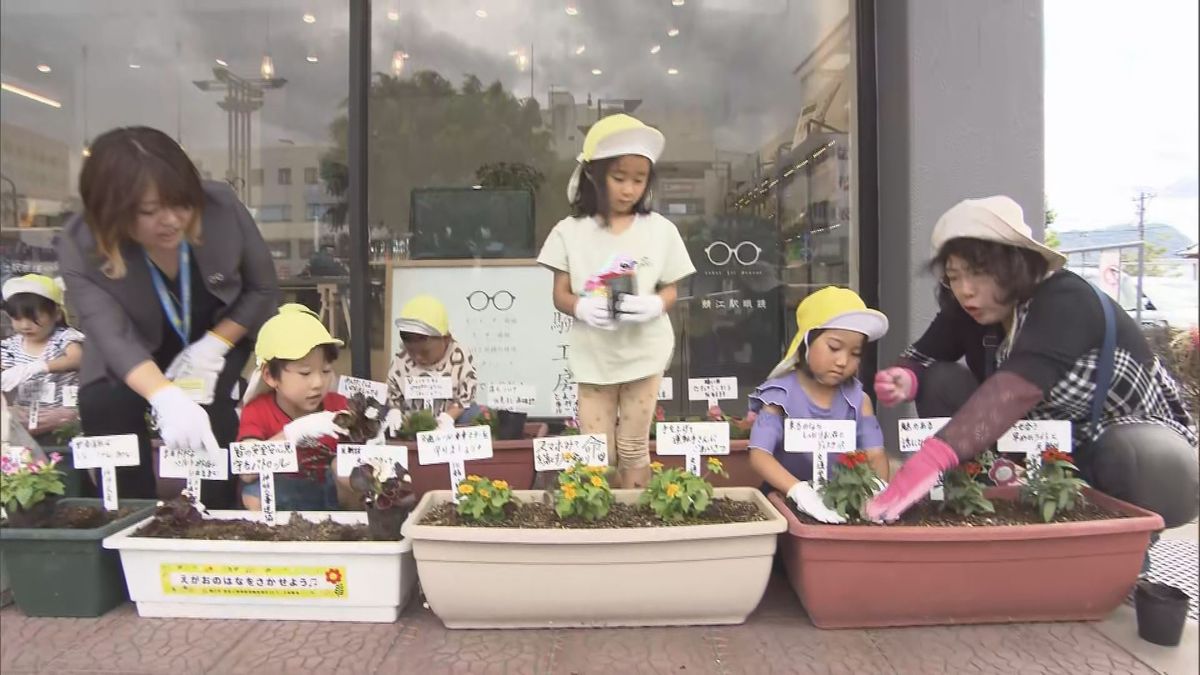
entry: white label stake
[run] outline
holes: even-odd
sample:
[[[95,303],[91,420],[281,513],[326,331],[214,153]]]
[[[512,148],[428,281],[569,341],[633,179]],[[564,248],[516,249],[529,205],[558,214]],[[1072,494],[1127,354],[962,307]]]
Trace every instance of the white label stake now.
[[[688,397],[690,401],[707,401],[709,408],[718,406],[720,400],[730,400],[738,398],[738,381],[736,377],[712,377],[708,378],[688,378]]]
[[[685,455],[685,469],[697,476],[702,475],[702,455],[729,455],[729,425],[725,422],[672,422],[670,423],[657,423],[656,432],[656,454],[667,456],[676,455]]]
[[[574,464],[576,459],[588,466],[609,466],[607,436],[603,434],[582,435],[538,438],[533,439],[535,471],[561,471]],[[568,453],[574,455],[574,460],[568,461],[565,457]]]
[[[75,467],[83,469],[100,468],[102,476],[101,483],[105,509],[109,511],[116,511],[118,507],[118,493],[115,467],[121,466],[136,466],[140,464],[140,455],[138,437],[134,433],[125,435],[82,437],[72,439],[71,444]]]
[[[195,506],[199,508],[203,506],[200,497],[202,480],[227,480],[229,476],[228,452],[217,448],[213,451],[185,451],[164,446],[159,449],[159,476],[163,478],[181,478],[187,481],[185,490]]]
[[[931,418],[908,418],[898,420],[898,430],[900,449],[902,453],[909,453],[919,451],[924,441],[939,431],[951,419],[948,417],[935,417]],[[944,501],[944,489],[939,478],[939,483],[932,487],[929,494],[932,501]]]
[[[102,480],[102,494],[105,511],[117,511],[119,508],[116,468],[112,466],[105,466],[101,468]]]
[[[276,496],[273,477],[276,472],[290,473],[299,471],[298,460],[294,444],[286,441],[250,441],[230,444],[230,472],[237,474],[258,474],[259,478],[261,506],[265,523],[271,526],[275,525]]]
[[[418,460],[421,465],[449,464],[450,487],[455,503],[459,501],[458,485],[466,476],[465,461],[472,460],[487,459],[492,457],[491,430],[489,426],[474,426],[442,431],[421,432],[417,434],[418,450]]]
[[[345,397],[350,398],[357,394],[361,394],[380,403],[386,403],[388,399],[388,387],[385,383],[342,375],[338,380],[337,392]]]
[[[269,526],[273,526],[277,523],[275,517],[276,511],[276,505],[274,475],[273,473],[264,473],[259,474],[260,496],[261,507],[264,522]]]
[[[1001,453],[1025,454],[1026,458],[1026,471],[1035,471],[1041,462],[1041,453],[1048,447],[1054,447],[1060,451],[1068,454],[1072,452],[1071,422],[1067,421],[1044,421],[1022,420],[1013,425],[997,442],[997,450]]]
[[[785,452],[798,453],[811,453],[813,457],[813,477],[812,484],[815,489],[825,484],[828,479],[828,453],[848,453],[856,450],[856,422],[852,420],[819,420],[790,418],[786,420],[784,446]]]
[[[186,485],[185,489],[193,505],[199,507],[201,504],[200,496],[201,492],[202,481],[195,473],[190,473],[186,480]]]

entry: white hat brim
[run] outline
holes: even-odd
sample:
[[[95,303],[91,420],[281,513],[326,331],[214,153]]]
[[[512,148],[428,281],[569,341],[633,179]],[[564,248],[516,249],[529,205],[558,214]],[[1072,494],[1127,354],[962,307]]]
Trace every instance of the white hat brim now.
[[[394,321],[400,333],[410,333],[432,337],[443,337],[443,334],[425,322],[417,319],[399,318]]]
[[[567,193],[569,202],[573,203],[577,200],[584,162],[628,155],[645,156],[654,165],[661,156],[665,146],[665,137],[659,130],[647,126],[616,131],[598,143],[595,151],[591,157],[586,159],[581,155],[576,159],[579,163],[575,168],[568,182]]]
[[[35,281],[21,277],[13,277],[3,284],[2,291],[3,300],[7,301],[13,296],[19,294],[33,294],[47,299],[59,305],[58,299],[54,297],[43,285]]]
[[[836,316],[817,328],[820,329],[836,329],[847,330],[863,334],[869,342],[877,341],[887,334],[889,323],[886,315],[875,310],[857,310]]]

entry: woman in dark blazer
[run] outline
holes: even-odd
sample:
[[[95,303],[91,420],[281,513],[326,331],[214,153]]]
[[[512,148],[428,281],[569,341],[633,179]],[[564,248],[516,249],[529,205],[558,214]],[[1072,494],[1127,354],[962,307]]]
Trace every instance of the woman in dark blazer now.
[[[223,183],[201,181],[197,170],[179,145],[162,132],[146,127],[115,128],[96,139],[80,174],[80,189],[85,211],[65,224],[57,249],[71,309],[86,337],[78,402],[85,435],[138,434],[141,453],[141,466],[118,469],[118,489],[122,497],[155,497],[148,419],[152,420],[166,446],[191,451],[216,451],[236,439],[235,387],[251,351],[256,330],[277,309],[278,287],[273,261],[254,221],[233,190]],[[203,502],[218,509],[234,503],[231,484],[205,480]]]

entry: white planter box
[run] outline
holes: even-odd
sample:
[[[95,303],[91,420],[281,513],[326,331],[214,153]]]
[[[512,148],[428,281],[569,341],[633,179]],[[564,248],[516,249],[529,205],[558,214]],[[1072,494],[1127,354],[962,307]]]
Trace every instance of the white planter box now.
[[[104,539],[103,547],[118,550],[131,599],[136,602],[140,617],[167,617],[374,622],[387,623],[395,621],[411,596],[417,579],[410,541],[308,542],[278,542],[149,538],[132,536],[148,519]],[[331,516],[337,523],[366,524],[365,512],[300,512],[306,519],[319,521]],[[212,511],[212,518],[259,520],[262,513],[242,511]],[[286,522],[291,513],[277,513],[278,522]]]
[[[532,529],[464,527],[417,525],[431,508],[450,499],[449,491],[427,492],[403,527],[405,540],[411,540],[426,600],[448,628],[590,627],[731,624],[742,623],[759,604],[769,578],[778,535],[786,530],[786,521],[756,488],[717,488],[715,496],[755,502],[766,521],[692,526],[594,529]],[[641,490],[614,490],[618,501],[635,503]],[[520,501],[537,502],[544,493],[539,491],[513,491]]]

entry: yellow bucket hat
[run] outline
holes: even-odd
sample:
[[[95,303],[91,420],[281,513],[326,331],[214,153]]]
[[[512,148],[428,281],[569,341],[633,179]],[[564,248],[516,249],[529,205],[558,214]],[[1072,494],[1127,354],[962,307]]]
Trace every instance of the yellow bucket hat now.
[[[768,379],[777,377],[795,368],[799,346],[803,343],[807,345],[808,336],[811,331],[819,329],[842,329],[864,334],[869,342],[877,340],[884,336],[888,329],[888,318],[881,312],[867,308],[863,300],[851,289],[828,286],[813,293],[804,299],[796,309],[797,332],[783,359],[772,372]]]
[[[37,295],[50,300],[61,307],[64,302],[63,289],[55,279],[39,274],[29,274],[19,277],[11,278],[3,284],[2,291],[3,300],[7,301],[14,295],[27,293]]]
[[[592,125],[585,138],[582,151],[577,157],[578,164],[569,181],[567,191],[568,200],[574,204],[578,196],[580,179],[584,163],[595,160],[630,155],[646,156],[652,164],[657,162],[663,151],[665,144],[665,138],[661,132],[626,114],[615,114],[603,118]]]
[[[297,360],[303,358],[315,347],[328,344],[342,347],[344,342],[332,337],[317,315],[304,305],[290,303],[280,307],[276,315],[263,324],[259,332],[254,352],[260,363],[274,359]]]
[[[411,333],[433,337],[441,337],[449,334],[449,323],[448,316],[445,306],[436,298],[430,295],[420,295],[411,299],[403,305],[395,324],[399,331],[405,333]]]

